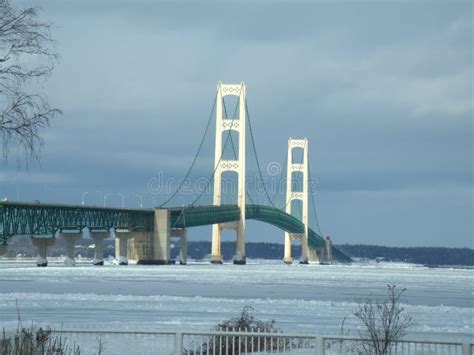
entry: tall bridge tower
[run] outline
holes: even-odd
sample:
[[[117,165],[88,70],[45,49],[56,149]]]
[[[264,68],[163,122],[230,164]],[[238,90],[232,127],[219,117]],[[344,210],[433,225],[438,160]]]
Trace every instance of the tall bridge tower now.
[[[291,215],[292,209],[292,200],[298,200],[302,201],[302,221],[304,225],[304,233],[291,233],[285,232],[285,240],[284,257],[283,261],[288,264],[292,264],[291,247],[291,239],[301,239],[302,253],[300,263],[307,264],[309,259],[308,244],[308,159],[308,141],[306,138],[302,139],[295,139],[289,138],[288,143],[287,172],[287,180],[286,203],[285,212]],[[302,173],[303,177],[302,189],[299,191],[293,191],[293,181],[295,172]],[[293,152],[297,148],[303,148],[303,159],[302,163],[294,163]]]
[[[228,229],[235,230],[237,235],[236,250],[236,254],[234,258],[234,264],[245,264],[246,260],[245,253],[245,205],[246,201],[245,178],[245,156],[246,108],[246,88],[244,83],[236,84],[224,84],[219,82],[217,87],[216,110],[216,126],[215,149],[214,195],[213,200],[213,205],[220,205],[222,189],[221,184],[222,174],[227,171],[237,172],[238,178],[237,204],[240,210],[240,220],[233,223],[214,224],[212,231],[212,250],[211,263],[223,263],[221,251],[221,234],[224,229]],[[238,143],[238,152],[235,160],[225,160],[222,158],[223,154],[223,149],[228,143],[228,138],[225,139],[224,146],[222,141],[223,133],[227,131],[233,131],[237,132],[239,136]],[[224,117],[223,102],[225,96],[236,96],[239,98],[238,109],[238,118]]]

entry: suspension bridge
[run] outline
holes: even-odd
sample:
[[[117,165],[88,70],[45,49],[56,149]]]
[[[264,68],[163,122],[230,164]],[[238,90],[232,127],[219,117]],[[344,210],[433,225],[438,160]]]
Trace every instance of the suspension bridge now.
[[[320,230],[313,196],[308,189],[310,174],[307,139],[289,139],[286,161],[286,195],[283,206],[277,206],[266,187],[258,157],[247,104],[245,83],[229,84],[218,83],[215,97],[206,127],[193,160],[184,178],[173,193],[158,207],[151,209],[143,208],[137,209],[74,205],[34,203],[7,201],[0,201],[0,255],[6,253],[9,239],[16,235],[30,235],[32,244],[37,247],[37,266],[47,266],[47,248],[54,243],[56,236],[66,241],[66,265],[74,265],[76,241],[83,237],[83,232],[87,229],[90,237],[94,240],[94,265],[103,265],[103,250],[104,240],[114,234],[116,241],[116,256],[121,265],[128,265],[128,259],[136,259],[141,264],[167,264],[171,263],[170,252],[171,238],[176,237],[180,239],[180,263],[185,264],[187,259],[187,233],[189,228],[200,226],[212,225],[212,240],[211,263],[223,263],[221,252],[221,239],[223,230],[233,230],[236,234],[236,251],[233,263],[246,264],[245,241],[246,220],[255,220],[270,224],[284,231],[285,250],[282,258],[285,263],[292,263],[291,246],[292,240],[299,240],[301,244],[300,263],[317,262],[329,262],[334,259],[340,262],[351,262],[350,256],[340,249],[332,245],[329,238],[324,239]],[[213,198],[212,205],[199,204],[205,189],[186,207],[169,207],[193,171],[214,117],[215,121],[215,153],[214,168],[207,184],[213,183]],[[247,125],[250,136],[251,146],[258,170],[258,176],[264,186],[264,194],[268,203],[258,204],[254,202],[246,187],[246,139]],[[223,204],[222,175],[227,172],[237,174],[237,189],[236,204]],[[234,113],[229,119],[224,99],[227,95],[238,98]],[[302,189],[294,190],[294,182],[298,174],[303,177]],[[294,162],[294,149],[303,150],[302,162]],[[310,199],[316,228],[309,228]],[[300,201],[302,207],[296,217],[293,210],[293,201]],[[232,159],[226,159],[223,152],[230,147],[232,152]],[[238,141],[234,142],[231,132],[238,135]]]

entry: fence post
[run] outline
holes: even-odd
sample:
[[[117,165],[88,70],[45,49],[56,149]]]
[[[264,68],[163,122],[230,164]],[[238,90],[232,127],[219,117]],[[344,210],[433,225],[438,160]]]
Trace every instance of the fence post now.
[[[315,345],[316,351],[316,355],[325,355],[325,344],[324,337],[320,336],[317,336],[315,340],[316,344]]]
[[[469,355],[473,354],[471,352],[471,343],[463,343],[462,346],[462,355]]]
[[[175,335],[174,354],[177,355],[182,355],[183,353],[183,334],[180,332],[176,332]]]

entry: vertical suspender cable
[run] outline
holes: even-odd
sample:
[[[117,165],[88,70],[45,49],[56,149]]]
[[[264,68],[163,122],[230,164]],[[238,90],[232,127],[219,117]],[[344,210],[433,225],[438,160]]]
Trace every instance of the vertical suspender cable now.
[[[252,127],[251,124],[250,117],[247,104],[247,102],[245,99],[245,107],[248,125],[249,125],[249,130],[251,138],[252,146],[258,169],[260,178],[262,182],[266,196],[272,206],[275,207],[275,206],[272,200],[269,195],[262,173],[256,150]]]

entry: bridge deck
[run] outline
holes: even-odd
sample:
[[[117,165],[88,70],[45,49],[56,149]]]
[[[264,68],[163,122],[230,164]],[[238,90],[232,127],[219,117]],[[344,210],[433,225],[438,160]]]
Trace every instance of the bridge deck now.
[[[28,235],[53,234],[61,228],[73,228],[82,229],[86,227],[119,228],[126,228],[132,230],[154,230],[154,209],[132,209],[91,206],[50,204],[0,201],[0,243],[6,243],[9,238],[14,235]],[[170,208],[171,228],[184,228],[236,221],[240,219],[240,209],[235,205],[223,205],[219,206],[193,206],[181,208]],[[246,219],[259,220],[291,233],[304,233],[304,224],[292,215],[273,207],[252,204],[246,206]],[[324,238],[309,228],[308,243],[311,248],[319,248],[324,247]],[[352,261],[349,256],[337,248],[333,246],[333,255],[337,260],[345,262]]]

